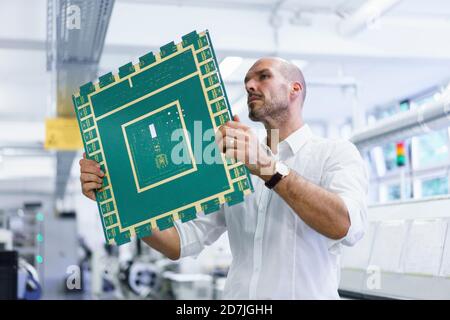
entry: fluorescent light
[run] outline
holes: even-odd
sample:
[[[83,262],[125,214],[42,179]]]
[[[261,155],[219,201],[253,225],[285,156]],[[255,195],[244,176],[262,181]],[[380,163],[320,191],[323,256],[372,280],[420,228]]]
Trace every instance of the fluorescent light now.
[[[301,70],[302,70],[308,65],[308,61],[295,59],[290,61],[295,65]]]
[[[226,57],[220,64],[219,66],[222,78],[225,80],[227,78],[238,69],[238,68],[241,64],[243,60],[241,57],[237,57],[229,56],[231,57]]]

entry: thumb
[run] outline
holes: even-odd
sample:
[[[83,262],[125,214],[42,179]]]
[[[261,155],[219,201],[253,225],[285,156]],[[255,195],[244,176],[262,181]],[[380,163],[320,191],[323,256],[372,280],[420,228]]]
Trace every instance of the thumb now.
[[[241,122],[239,116],[238,115],[234,115],[234,121],[239,122]]]

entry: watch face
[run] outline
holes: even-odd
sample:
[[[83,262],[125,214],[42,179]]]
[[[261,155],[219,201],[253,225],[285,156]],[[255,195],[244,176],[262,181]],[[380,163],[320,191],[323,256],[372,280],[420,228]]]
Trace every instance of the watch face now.
[[[287,165],[281,162],[277,162],[275,168],[277,172],[284,176],[288,175],[289,173],[289,169]]]

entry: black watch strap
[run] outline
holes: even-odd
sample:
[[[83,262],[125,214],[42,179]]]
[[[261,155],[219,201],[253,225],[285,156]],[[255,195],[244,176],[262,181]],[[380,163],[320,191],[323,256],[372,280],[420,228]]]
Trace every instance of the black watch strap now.
[[[279,172],[276,172],[269,180],[265,182],[265,186],[269,188],[269,189],[273,189],[276,185],[283,177]]]

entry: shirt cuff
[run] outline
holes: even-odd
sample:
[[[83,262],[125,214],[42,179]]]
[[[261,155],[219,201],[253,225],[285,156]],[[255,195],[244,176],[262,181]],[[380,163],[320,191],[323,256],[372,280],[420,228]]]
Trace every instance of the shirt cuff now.
[[[174,225],[178,233],[180,241],[180,259],[186,257],[190,256],[196,259],[202,251],[203,247],[195,236],[193,236],[194,232],[188,232],[190,231],[185,229],[189,228],[190,230],[193,226],[191,227],[192,221],[190,221],[183,223],[179,220],[174,221]]]
[[[356,244],[364,235],[365,231],[365,222],[366,212],[365,208],[356,201],[349,197],[339,195],[342,200],[346,206],[349,216],[350,221],[350,225],[349,229],[347,233],[343,238],[335,240],[330,240],[329,250],[338,253],[340,252],[340,245],[352,246]]]

